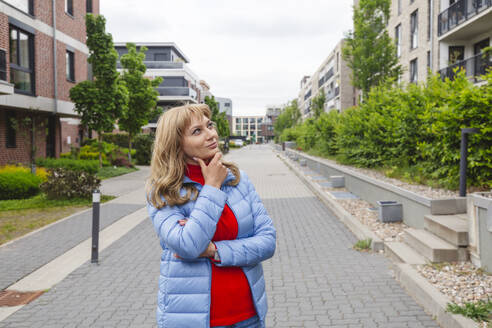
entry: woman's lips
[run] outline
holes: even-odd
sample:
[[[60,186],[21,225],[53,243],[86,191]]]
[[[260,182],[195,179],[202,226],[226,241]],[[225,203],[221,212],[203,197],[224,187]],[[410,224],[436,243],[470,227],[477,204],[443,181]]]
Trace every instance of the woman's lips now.
[[[208,146],[207,147],[211,149],[215,149],[217,146],[217,142],[214,142],[214,143]]]

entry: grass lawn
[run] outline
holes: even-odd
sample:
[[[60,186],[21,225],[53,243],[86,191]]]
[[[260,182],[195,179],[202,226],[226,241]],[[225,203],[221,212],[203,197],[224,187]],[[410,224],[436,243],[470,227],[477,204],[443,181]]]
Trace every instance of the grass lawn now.
[[[92,206],[92,201],[85,199],[61,200],[48,200],[43,193],[28,199],[18,200],[4,200],[0,201],[0,245],[44,226],[82,210]],[[101,202],[106,202],[116,197],[108,196],[102,195]]]
[[[99,169],[98,173],[95,175],[102,180],[118,176],[136,171],[138,171],[138,168],[117,167],[111,166],[107,166]]]

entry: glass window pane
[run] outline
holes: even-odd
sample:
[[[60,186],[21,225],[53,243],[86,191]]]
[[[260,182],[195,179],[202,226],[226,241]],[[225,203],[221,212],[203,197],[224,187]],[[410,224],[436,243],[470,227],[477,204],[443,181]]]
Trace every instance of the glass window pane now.
[[[17,59],[17,30],[11,30],[10,35],[10,63],[18,64]]]
[[[10,83],[13,83],[15,89],[22,90],[30,93],[32,92],[31,75],[32,74],[12,69],[10,70],[11,74],[11,78]]]
[[[30,68],[29,43],[29,37],[28,35],[21,32],[19,32],[19,45],[20,61],[19,65],[26,68]]]

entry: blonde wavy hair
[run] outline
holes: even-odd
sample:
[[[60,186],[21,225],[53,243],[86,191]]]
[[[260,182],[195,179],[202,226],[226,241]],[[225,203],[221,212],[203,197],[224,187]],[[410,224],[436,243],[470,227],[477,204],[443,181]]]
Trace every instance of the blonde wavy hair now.
[[[211,120],[212,112],[207,104],[191,104],[170,109],[161,115],[157,123],[156,134],[152,154],[150,173],[146,188],[149,200],[154,207],[159,209],[165,206],[181,205],[186,203],[191,199],[196,199],[199,194],[194,184],[188,183],[184,184],[183,181],[185,175],[186,169],[185,155],[182,147],[182,141],[185,129],[190,125],[193,117],[197,117],[200,119],[204,116]],[[235,179],[229,182],[228,185],[236,186],[240,180],[240,173],[238,168],[235,164],[222,161],[222,164],[228,168],[235,175]],[[183,187],[186,189],[186,194],[182,197],[180,192]]]

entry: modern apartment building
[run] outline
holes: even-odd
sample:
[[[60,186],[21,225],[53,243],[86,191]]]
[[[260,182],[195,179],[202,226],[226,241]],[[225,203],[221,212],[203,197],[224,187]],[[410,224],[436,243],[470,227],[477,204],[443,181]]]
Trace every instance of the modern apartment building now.
[[[279,107],[271,106],[266,109],[266,112],[265,117],[263,121],[260,125],[260,130],[259,134],[262,138],[262,142],[267,142],[274,139],[275,136],[274,131],[274,125],[277,118],[280,114],[281,112],[281,108]]]
[[[174,42],[160,42],[158,43],[146,42],[136,43],[137,50],[143,46],[147,47],[146,57],[144,62],[147,67],[146,76],[152,79],[158,77],[163,77],[163,82],[156,88],[159,93],[158,100],[158,105],[165,110],[174,107],[191,103],[202,103],[206,95],[210,94],[208,84],[197,76],[187,65],[190,61]],[[128,52],[125,42],[116,42],[115,47],[120,57]],[[157,118],[149,123],[144,129],[155,130]],[[121,65],[118,60],[118,70],[121,70]]]
[[[229,98],[218,97],[214,97],[216,102],[218,103],[219,111],[220,112],[224,112],[228,121],[229,125],[229,131],[232,132],[233,130],[233,126],[232,110],[233,106],[232,105],[232,100]]]
[[[261,142],[263,141],[263,138],[261,137],[259,132],[262,130],[260,128],[265,116],[234,116],[233,119],[233,126],[232,135],[238,136],[242,136],[249,140]]]
[[[305,76],[301,81],[298,99],[298,105],[302,115],[303,119],[313,115],[311,103],[313,98],[316,97],[322,89],[325,94],[325,99],[324,110],[327,112],[333,110],[341,111],[354,105],[356,101],[354,89],[351,84],[351,71],[342,57],[342,48],[345,41],[342,39],[335,47],[314,73],[310,76]]]
[[[435,72],[439,71],[443,78],[454,76],[453,70],[457,67],[465,68],[468,76],[476,81],[477,76],[485,73],[486,68],[491,66],[490,57],[484,58],[483,49],[489,46],[492,35],[492,0],[393,0],[391,6],[391,14],[388,24],[388,33],[394,38],[400,62],[404,69],[402,82],[411,82],[426,81],[429,69]]]
[[[88,79],[88,68],[87,59],[89,51],[86,45],[85,15],[89,12],[99,14],[99,0],[0,0],[0,165],[8,163],[27,163],[34,157],[58,157],[61,152],[68,151],[72,145],[78,146],[83,133],[79,126],[78,116],[74,111],[74,105],[69,98],[69,91],[75,84]]]

